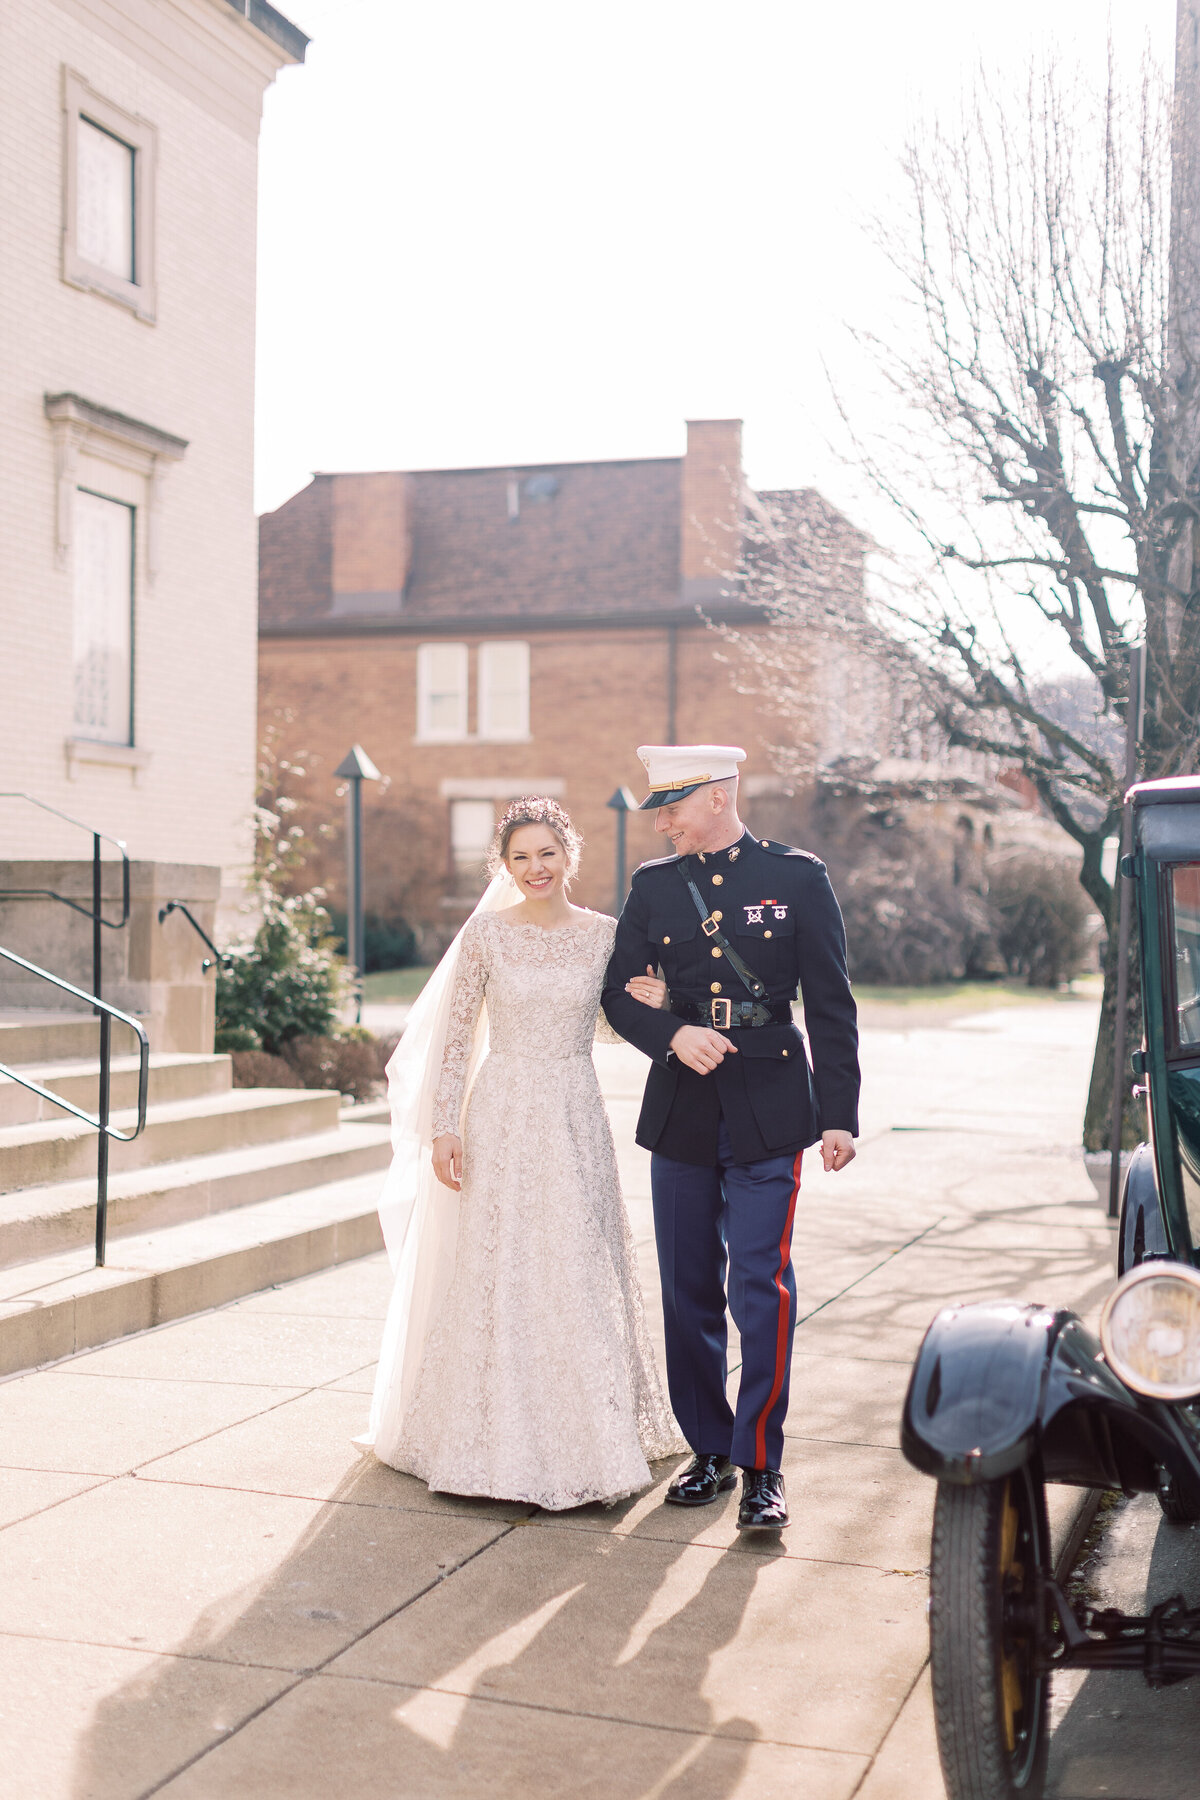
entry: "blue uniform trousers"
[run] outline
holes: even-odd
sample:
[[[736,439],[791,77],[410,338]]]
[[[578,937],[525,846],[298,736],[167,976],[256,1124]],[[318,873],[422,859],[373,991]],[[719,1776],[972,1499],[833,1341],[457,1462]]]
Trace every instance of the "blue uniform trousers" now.
[[[737,1165],[724,1120],[719,1128],[716,1168],[688,1164],[654,1153],[651,1160],[652,1195],[664,1311],[668,1384],[673,1411],[694,1453],[728,1455],[739,1467],[781,1468],[797,1294],[791,1263],[791,1237],[800,1177],[801,1152]],[[736,1411],[727,1399],[727,1303],[740,1333],[742,1361]]]

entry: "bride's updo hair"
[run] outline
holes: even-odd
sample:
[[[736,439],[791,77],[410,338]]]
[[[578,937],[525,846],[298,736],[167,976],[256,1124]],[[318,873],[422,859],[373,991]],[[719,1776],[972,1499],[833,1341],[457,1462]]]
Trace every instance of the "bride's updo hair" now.
[[[526,825],[544,825],[553,831],[562,845],[566,861],[566,879],[569,884],[578,872],[583,841],[566,811],[556,799],[544,796],[524,796],[510,802],[500,817],[489,855],[487,869],[492,878],[506,866],[510,841],[515,831]]]

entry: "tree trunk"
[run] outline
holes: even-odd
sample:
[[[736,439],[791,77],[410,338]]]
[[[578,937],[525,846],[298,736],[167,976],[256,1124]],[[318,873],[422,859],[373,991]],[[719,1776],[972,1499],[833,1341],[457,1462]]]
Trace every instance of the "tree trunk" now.
[[[1103,998],[1083,1127],[1083,1148],[1089,1151],[1109,1150],[1111,1140],[1111,1122],[1119,937],[1117,900],[1121,883],[1119,877],[1114,887],[1111,922],[1106,945]],[[1136,899],[1131,890],[1128,901],[1132,910],[1129,949],[1128,1002],[1127,1010],[1122,1148],[1133,1148],[1140,1140],[1143,1122],[1142,1110],[1129,1099],[1134,1079],[1129,1070],[1129,1054],[1142,1043],[1142,1028]]]

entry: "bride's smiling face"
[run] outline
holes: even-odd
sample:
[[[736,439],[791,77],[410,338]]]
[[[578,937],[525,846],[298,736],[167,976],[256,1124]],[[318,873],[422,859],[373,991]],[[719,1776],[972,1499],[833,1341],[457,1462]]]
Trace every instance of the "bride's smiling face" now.
[[[509,840],[506,859],[507,865],[523,897],[541,901],[555,896],[564,887],[566,876],[566,856],[564,847],[552,828],[538,824],[522,825],[514,830]]]

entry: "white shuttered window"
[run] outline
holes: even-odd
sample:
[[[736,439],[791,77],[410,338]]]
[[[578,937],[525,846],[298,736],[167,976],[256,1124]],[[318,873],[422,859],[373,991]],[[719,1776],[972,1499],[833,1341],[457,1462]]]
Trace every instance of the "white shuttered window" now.
[[[82,259],[126,282],[136,280],[134,230],[135,206],[134,168],[136,152],[131,146],[82,117],[78,121],[76,247]]]
[[[529,644],[522,641],[503,640],[482,643],[479,648],[479,737],[488,740],[527,739],[529,735]]]
[[[417,664],[418,685],[417,738],[426,741],[452,741],[465,739],[467,735],[468,675],[467,645],[459,643],[432,643],[419,646]]]
[[[74,545],[74,730],[79,737],[116,744],[132,744],[133,507],[79,489],[75,496]]]
[[[450,809],[452,854],[456,869],[462,875],[476,875],[481,871],[491,845],[495,826],[494,804],[489,800],[462,799],[452,801]]]

